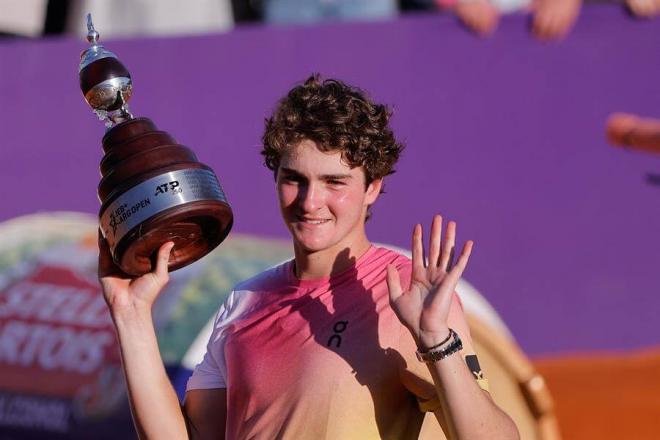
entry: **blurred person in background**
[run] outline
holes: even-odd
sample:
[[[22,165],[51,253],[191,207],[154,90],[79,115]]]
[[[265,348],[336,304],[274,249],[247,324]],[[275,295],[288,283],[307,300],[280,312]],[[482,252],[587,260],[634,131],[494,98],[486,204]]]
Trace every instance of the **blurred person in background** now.
[[[49,0],[0,0],[0,37],[38,37],[45,33],[47,29],[46,24],[48,20],[49,9],[57,10],[61,8],[49,8]]]
[[[175,0],[0,0],[0,36],[39,37],[45,35],[58,35],[67,33],[84,37],[87,33],[86,24],[86,14],[91,12],[96,27],[100,30],[103,38],[151,35],[189,35],[227,31],[233,28],[232,2],[228,0],[188,0],[184,2]]]
[[[434,0],[441,9],[453,11],[456,15],[465,25],[476,33],[485,36],[492,34],[498,25],[501,14],[512,13],[518,11],[530,10],[532,14],[532,33],[541,40],[556,40],[564,38],[571,30],[577,19],[581,6],[582,0]]]
[[[486,36],[495,32],[501,15],[518,11],[532,11],[532,32],[542,40],[561,39],[569,33],[577,18],[582,0],[318,0],[193,0],[184,3],[174,0],[117,0],[110,2],[103,0],[0,0],[0,37],[35,37],[68,33],[85,36],[85,14],[91,11],[97,28],[102,29],[104,37],[147,35],[186,35],[227,31],[233,28],[234,22],[264,22],[278,24],[310,24],[330,20],[376,20],[396,17],[400,12],[432,10],[437,8],[454,14],[470,29],[480,35]],[[660,0],[584,0],[588,4],[613,3],[625,5],[632,15],[641,18],[652,18],[660,15]]]
[[[585,0],[585,4],[619,4],[624,5],[633,16],[640,18],[651,18],[660,15],[660,0]]]
[[[103,38],[149,35],[190,35],[230,31],[234,23],[230,0],[188,0],[184,1],[174,0],[68,0],[69,8],[66,30],[73,35],[86,36],[86,15],[91,12],[96,28]]]
[[[264,22],[276,24],[307,24],[316,23],[327,20],[377,20],[398,16],[398,0],[261,0]]]

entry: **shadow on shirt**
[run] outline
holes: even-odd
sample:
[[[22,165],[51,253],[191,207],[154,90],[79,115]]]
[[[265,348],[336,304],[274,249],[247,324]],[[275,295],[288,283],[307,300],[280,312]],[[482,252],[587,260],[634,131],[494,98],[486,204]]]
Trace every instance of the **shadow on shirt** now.
[[[333,313],[329,311],[319,298],[308,296],[282,304],[291,307],[290,313],[299,313],[308,323],[315,341],[343,358],[353,370],[354,378],[362,385],[368,388],[374,405],[375,419],[381,438],[391,437],[394,431],[402,429],[407,433],[413,432],[418,434],[424,414],[420,412],[416,413],[405,425],[413,423],[415,428],[401,426],[402,421],[393,414],[393,409],[402,406],[390,400],[402,398],[400,393],[388,395],[394,387],[383,386],[385,381],[396,380],[400,382],[399,373],[406,369],[406,361],[398,351],[381,347],[378,330],[380,317],[371,292],[364,285],[364,280],[359,280],[355,257],[349,257],[349,250],[345,249],[336,257],[329,286]],[[359,334],[353,334],[351,340],[347,342],[346,333],[352,327],[359,327]],[[334,322],[335,335],[328,335],[327,323]],[[348,310],[353,319],[349,321],[341,314]],[[406,393],[411,400],[410,404],[417,406],[413,394]],[[350,292],[342,292],[342,288],[350,284]],[[342,349],[347,343],[352,344],[352,349]]]

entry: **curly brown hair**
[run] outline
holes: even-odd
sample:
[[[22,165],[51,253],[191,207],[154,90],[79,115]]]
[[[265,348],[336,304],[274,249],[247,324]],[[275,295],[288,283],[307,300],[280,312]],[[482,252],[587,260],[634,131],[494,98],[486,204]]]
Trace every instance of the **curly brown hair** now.
[[[363,91],[334,79],[321,79],[320,75],[316,74],[309,77],[304,83],[293,88],[278,104],[272,116],[265,121],[265,130],[262,140],[265,165],[276,174],[283,153],[306,139],[313,141],[321,151],[328,152],[340,151],[343,159],[351,167],[363,166],[367,186],[373,181],[393,173],[395,165],[404,146],[396,140],[388,123],[392,113],[386,106],[372,102]]]

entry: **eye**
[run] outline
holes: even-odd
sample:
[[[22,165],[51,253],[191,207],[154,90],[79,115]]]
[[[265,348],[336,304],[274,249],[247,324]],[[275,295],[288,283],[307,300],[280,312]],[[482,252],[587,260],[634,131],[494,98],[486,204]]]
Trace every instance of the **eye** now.
[[[286,183],[297,183],[301,182],[301,178],[299,176],[291,175],[283,175],[282,177],[282,181]]]
[[[343,186],[347,183],[341,180],[331,179],[327,181],[328,184],[332,186]]]

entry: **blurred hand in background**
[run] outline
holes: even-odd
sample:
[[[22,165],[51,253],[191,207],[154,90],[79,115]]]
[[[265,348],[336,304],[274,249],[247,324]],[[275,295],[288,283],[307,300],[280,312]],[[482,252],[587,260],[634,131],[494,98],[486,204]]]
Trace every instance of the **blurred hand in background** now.
[[[631,148],[637,150],[656,153],[660,153],[660,119],[645,118],[635,115],[623,113],[613,113],[608,119],[606,127],[606,134],[608,139],[612,144]]]
[[[442,9],[453,11],[462,23],[477,34],[483,36],[489,36],[496,30],[501,15],[518,11],[532,11],[532,33],[538,38],[545,41],[562,39],[568,34],[575,24],[581,8],[582,0],[436,0],[436,4]],[[653,2],[660,2],[660,0],[628,0],[630,1]]]
[[[458,18],[470,29],[479,35],[487,36],[493,33],[496,29],[499,22],[500,14],[493,4],[488,0],[467,0],[463,1],[459,1],[455,6],[454,10]]]
[[[556,40],[564,38],[571,30],[576,21],[580,11],[582,0],[535,0],[532,6],[533,15],[532,30],[533,34],[538,38],[542,40]]]
[[[626,6],[630,9],[631,13],[638,17],[645,18],[650,18],[656,16],[660,14],[660,0],[626,0]]]

